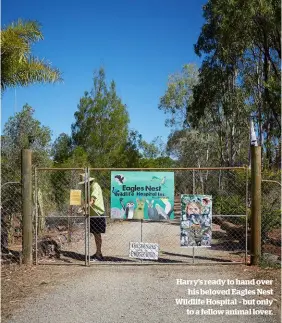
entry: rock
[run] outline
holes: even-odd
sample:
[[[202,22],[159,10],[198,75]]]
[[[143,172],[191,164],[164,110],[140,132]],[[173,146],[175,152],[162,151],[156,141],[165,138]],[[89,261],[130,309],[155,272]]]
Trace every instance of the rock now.
[[[271,263],[277,263],[279,257],[280,256],[269,253],[263,253],[262,255],[264,260]]]
[[[37,243],[37,254],[40,258],[41,257],[58,258],[59,260],[60,256],[61,244],[51,237],[49,236],[44,236],[46,237],[42,237]]]

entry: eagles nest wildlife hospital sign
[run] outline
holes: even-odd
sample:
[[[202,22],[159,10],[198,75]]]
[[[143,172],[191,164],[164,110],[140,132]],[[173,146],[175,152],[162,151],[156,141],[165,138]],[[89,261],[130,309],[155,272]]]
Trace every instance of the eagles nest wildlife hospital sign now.
[[[169,220],[174,219],[174,214],[173,210],[174,206],[174,172],[136,172],[126,171],[122,172],[114,171],[111,174],[111,218],[115,219],[152,220],[156,221]]]

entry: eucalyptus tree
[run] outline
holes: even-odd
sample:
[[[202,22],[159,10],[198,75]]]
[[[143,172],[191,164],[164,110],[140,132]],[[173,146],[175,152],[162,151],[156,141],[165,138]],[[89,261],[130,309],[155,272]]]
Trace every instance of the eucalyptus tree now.
[[[169,76],[168,86],[164,96],[160,100],[159,108],[166,113],[170,113],[171,118],[166,123],[172,130],[168,143],[168,151],[177,158],[182,165],[191,167],[195,166],[199,167],[210,166],[233,166],[247,162],[248,156],[248,110],[241,89],[237,88],[233,78],[229,77],[224,84],[220,81],[224,76],[220,69],[211,70],[206,63],[202,67],[199,72],[195,65],[188,64],[183,67],[182,72]]]
[[[200,56],[204,55],[204,59],[200,69],[199,82],[194,91],[194,101],[189,110],[199,117],[203,116],[212,105],[223,105],[223,100],[229,99],[228,105],[233,110],[243,110],[241,117],[248,114],[253,116],[258,130],[260,142],[263,146],[267,163],[271,166],[276,158],[275,147],[280,142],[281,128],[281,113],[280,109],[281,101],[280,88],[281,40],[281,2],[276,0],[266,1],[253,0],[247,1],[229,1],[219,0],[213,1],[209,0],[204,7],[204,17],[206,21],[202,28],[201,33],[195,46],[195,52]]]

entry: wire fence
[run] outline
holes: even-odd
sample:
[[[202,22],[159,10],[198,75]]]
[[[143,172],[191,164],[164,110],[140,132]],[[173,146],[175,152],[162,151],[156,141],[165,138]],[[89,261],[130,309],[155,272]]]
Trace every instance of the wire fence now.
[[[245,168],[199,169],[167,169],[174,172],[174,195],[173,216],[169,219],[156,221],[148,219],[137,220],[115,219],[111,218],[111,198],[112,194],[111,173],[114,169],[92,169],[90,171],[90,177],[95,177],[103,192],[107,227],[106,233],[102,235],[102,248],[104,256],[104,263],[117,262],[143,263],[147,260],[133,258],[129,256],[129,242],[155,243],[159,245],[159,255],[157,263],[233,262],[245,262],[247,255],[247,239],[248,235],[247,218],[247,172]],[[38,263],[52,263],[56,262],[75,263],[87,262],[86,256],[94,254],[96,248],[94,238],[89,229],[89,221],[80,210],[79,206],[70,206],[70,190],[81,189],[82,193],[85,188],[78,184],[81,180],[79,175],[85,171],[84,169],[38,169],[36,177],[37,199],[37,255]],[[212,241],[210,248],[183,248],[180,243],[181,201],[181,194],[200,194],[211,195],[213,200]],[[165,169],[135,169],[136,174],[146,171],[156,175]],[[143,207],[148,209],[151,199],[144,200]]]
[[[148,260],[132,258],[129,253],[129,242],[138,242],[159,244],[158,260],[149,260],[150,263],[164,263],[168,264],[179,263],[202,263],[225,262],[231,263],[248,262],[249,257],[248,252],[250,241],[250,198],[247,194],[250,190],[249,172],[246,168],[166,169],[141,169],[131,170],[139,174],[145,171],[157,175],[159,171],[169,171],[174,173],[174,190],[173,215],[170,219],[156,221],[148,219],[137,220],[117,219],[111,218],[111,198],[112,194],[111,177],[111,172],[118,169],[89,169],[91,177],[95,177],[102,189],[104,198],[106,221],[106,232],[102,236],[102,249],[105,261],[98,263],[147,263]],[[89,256],[95,253],[96,247],[94,236],[90,233],[89,220],[80,206],[70,206],[70,190],[82,190],[82,199],[88,194],[85,186],[79,184],[82,174],[86,172],[85,168],[66,169],[35,169],[34,186],[33,228],[34,234],[33,248],[34,252],[33,257],[40,264],[58,263],[71,264],[88,264]],[[21,263],[22,245],[21,176],[20,172],[7,168],[2,170],[1,197],[1,263]],[[186,248],[181,245],[181,232],[180,225],[182,218],[181,194],[202,194],[212,196],[212,238],[210,247],[202,248]],[[281,185],[274,181],[262,181],[262,248],[263,256],[279,261],[281,251]],[[151,201],[149,197],[144,203],[147,211]],[[128,171],[131,169],[124,169],[120,172]]]
[[[35,232],[35,259],[42,262],[51,263],[60,260],[61,262],[70,263],[72,258],[79,260],[83,259],[81,254],[75,254],[72,244],[81,242],[86,240],[86,226],[85,228],[86,219],[83,212],[79,212],[80,206],[76,206],[70,205],[70,190],[82,190],[85,195],[82,185],[79,185],[80,179],[80,174],[85,172],[84,168],[68,169],[52,169],[43,169],[35,170],[35,180],[36,202],[35,207],[36,211]]]
[[[281,263],[281,184],[278,180],[268,179],[264,179],[262,182],[262,218],[261,222],[262,244],[262,261],[268,263]]]
[[[21,263],[22,247],[22,213],[21,171],[6,164],[2,167],[1,172],[1,264]]]

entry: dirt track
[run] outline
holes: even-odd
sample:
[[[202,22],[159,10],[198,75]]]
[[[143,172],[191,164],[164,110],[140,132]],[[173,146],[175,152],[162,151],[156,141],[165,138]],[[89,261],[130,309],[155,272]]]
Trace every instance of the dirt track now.
[[[265,308],[273,310],[274,316],[256,315],[239,317],[241,322],[263,322],[276,323],[280,322],[279,313],[280,295],[280,270],[265,271],[255,268],[242,265],[215,265],[219,261],[240,261],[244,260],[242,253],[212,248],[197,249],[195,262],[202,265],[193,266],[192,249],[179,248],[179,226],[162,223],[147,223],[142,225],[142,241],[160,243],[160,263],[152,262],[153,266],[135,266],[141,261],[128,258],[128,241],[141,241],[141,224],[137,222],[121,222],[108,226],[107,231],[103,238],[103,250],[106,261],[89,267],[84,267],[85,251],[84,240],[64,245],[61,261],[45,260],[50,266],[39,266],[13,272],[4,272],[2,291],[2,316],[5,322],[17,323],[76,322],[185,322],[237,322],[239,316],[187,316],[186,309],[192,307],[176,305],[175,298],[187,298],[187,286],[177,286],[175,282],[179,278],[192,280],[197,279],[251,279],[255,278],[266,279],[273,279],[274,294],[267,297],[273,301],[271,307]],[[90,242],[91,254],[95,251],[93,237]],[[236,308],[240,309],[245,308],[241,303]],[[82,231],[76,233],[83,237]],[[233,296],[238,299],[243,297]],[[247,287],[241,286],[241,290]]]
[[[30,289],[29,295],[19,309],[20,304],[15,297],[12,303],[14,307],[13,316],[4,322],[17,323],[82,322],[116,323],[147,322],[208,322],[212,323],[228,321],[234,323],[238,321],[239,316],[213,315],[205,315],[199,316],[187,315],[187,309],[209,309],[217,310],[254,308],[264,310],[273,310],[272,315],[258,315],[240,316],[240,322],[245,323],[280,323],[279,308],[280,302],[279,273],[271,271],[266,273],[252,268],[240,265],[233,266],[227,265],[199,266],[167,265],[145,266],[105,265],[101,266],[91,266],[90,268],[70,266],[46,266],[40,266],[40,276],[35,277],[35,272],[31,283],[27,276],[24,282],[26,289],[29,283],[38,285],[34,290]],[[195,280],[199,279],[212,280],[243,279],[264,278],[273,279],[274,294],[266,297],[273,302],[271,306],[245,306],[239,303],[241,296],[228,296],[232,300],[237,299],[238,305],[211,306],[205,305],[199,306],[177,305],[175,299],[182,298],[203,300],[210,298],[214,300],[227,298],[222,296],[187,296],[187,286],[180,286],[176,284],[176,279]],[[246,296],[245,299],[263,299],[258,296]],[[219,290],[226,289],[226,287],[215,286],[211,288]],[[247,286],[239,286],[238,289],[244,290]],[[196,288],[190,286],[191,291]],[[266,285],[263,289],[270,289]],[[201,288],[207,290],[208,286]],[[253,289],[249,285],[248,289]],[[199,285],[196,289],[200,289]]]

